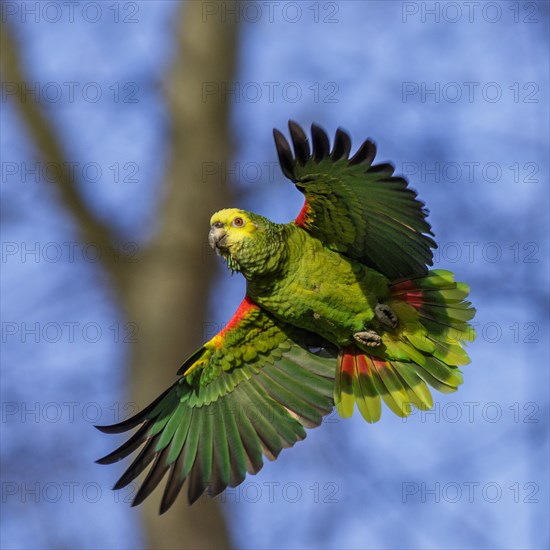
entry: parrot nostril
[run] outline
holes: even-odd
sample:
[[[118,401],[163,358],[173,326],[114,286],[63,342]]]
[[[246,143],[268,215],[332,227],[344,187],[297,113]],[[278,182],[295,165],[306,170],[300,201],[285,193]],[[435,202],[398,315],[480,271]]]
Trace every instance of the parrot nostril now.
[[[210,231],[208,236],[208,240],[210,245],[212,249],[218,249],[226,247],[226,238],[227,234],[223,229],[217,228],[213,225]]]

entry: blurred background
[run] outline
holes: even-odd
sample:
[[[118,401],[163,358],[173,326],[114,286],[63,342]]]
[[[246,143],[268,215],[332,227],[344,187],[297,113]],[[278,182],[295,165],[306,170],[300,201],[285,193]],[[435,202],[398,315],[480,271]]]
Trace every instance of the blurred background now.
[[[2,548],[548,548],[549,440],[548,273],[549,23],[548,2],[305,2],[2,2],[1,168],[2,172],[2,474]],[[142,408],[173,380],[180,363],[203,341],[222,328],[242,299],[245,284],[240,276],[231,277],[206,245],[210,214],[224,206],[244,207],[283,223],[296,217],[303,198],[280,173],[272,140],[272,127],[284,130],[291,117],[306,127],[315,120],[333,134],[339,125],[348,130],[356,147],[369,135],[378,143],[378,161],[392,161],[427,203],[437,241],[436,264],[471,284],[478,338],[468,349],[473,362],[464,368],[465,382],[457,394],[436,397],[435,408],[403,420],[385,410],[378,425],[366,425],[358,414],[345,422],[332,415],[302,442],[239,487],[189,508],[183,495],[168,513],[158,518],[159,490],[139,508],[129,507],[136,485],[114,493],[110,490],[125,464],[103,467],[93,463],[124,440],[98,433],[92,425],[117,422]]]

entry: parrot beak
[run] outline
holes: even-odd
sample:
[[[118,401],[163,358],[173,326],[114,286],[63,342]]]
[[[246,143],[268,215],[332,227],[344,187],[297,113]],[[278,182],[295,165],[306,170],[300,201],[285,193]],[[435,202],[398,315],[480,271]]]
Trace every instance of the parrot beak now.
[[[226,243],[226,239],[227,233],[223,227],[214,227],[214,226],[210,229],[208,238],[210,246],[219,254],[222,252],[226,252],[228,248]]]

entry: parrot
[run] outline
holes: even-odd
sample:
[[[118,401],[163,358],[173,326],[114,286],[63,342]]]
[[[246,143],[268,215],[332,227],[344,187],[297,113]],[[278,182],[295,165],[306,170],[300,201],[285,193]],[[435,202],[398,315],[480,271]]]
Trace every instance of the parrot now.
[[[404,178],[395,176],[393,164],[373,164],[377,145],[367,138],[352,156],[350,134],[338,127],[331,147],[327,132],[317,124],[311,124],[311,143],[303,129],[294,120],[288,123],[291,145],[281,131],[272,130],[281,171],[306,198],[296,219],[283,225],[242,209],[226,208],[211,216],[208,242],[232,272],[239,272],[246,279],[246,293],[238,309],[222,330],[184,361],[174,384],[136,415],[111,426],[97,426],[103,433],[116,434],[138,428],[123,445],[96,462],[111,465],[141,449],[112,489],[121,490],[149,468],[133,499],[132,507],[144,501],[168,473],[160,505],[160,514],[170,509],[186,480],[189,504],[206,493],[212,497],[243,482],[247,474],[258,474],[265,458],[275,460],[281,451],[306,438],[306,429],[317,427],[335,409],[340,418],[351,418],[356,408],[368,424],[381,419],[382,403],[399,417],[406,417],[415,408],[428,411],[434,404],[429,387],[443,393],[454,392],[463,381],[460,367],[470,362],[464,346],[476,338],[471,323],[476,311],[468,299],[469,287],[448,271],[428,268],[433,265],[434,235],[427,220],[428,211]]]

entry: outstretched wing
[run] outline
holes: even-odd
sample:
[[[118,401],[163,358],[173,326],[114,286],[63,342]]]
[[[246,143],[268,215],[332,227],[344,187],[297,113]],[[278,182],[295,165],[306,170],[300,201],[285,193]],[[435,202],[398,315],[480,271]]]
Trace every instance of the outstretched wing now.
[[[334,144],[331,152],[328,136],[321,127],[311,124],[312,152],[307,137],[298,124],[290,120],[289,125],[294,154],[282,133],[274,128],[274,137],[280,164],[284,175],[296,184],[297,188],[305,195],[305,203],[295,223],[322,241],[330,248],[347,255],[383,273],[391,280],[427,273],[427,265],[432,265],[432,249],[437,246],[431,237],[431,226],[426,222],[427,211],[415,192],[409,188],[406,179],[393,176],[394,168],[391,164],[372,165],[376,154],[376,145],[368,138],[350,159],[351,139],[340,127],[336,132]]]
[[[173,503],[186,479],[188,479],[188,497],[191,504],[207,490],[211,496],[218,494],[228,486],[235,487],[243,481],[247,471],[255,475],[263,466],[262,454],[273,460],[285,448],[306,437],[304,427],[316,427],[333,408],[333,387],[337,353],[315,335],[280,323],[246,297],[234,317],[223,330],[188,359],[179,372],[184,374],[176,383],[136,416],[115,425],[97,427],[105,433],[120,433],[141,426],[127,442],[98,462],[106,465],[124,458],[143,445],[142,450],[115,485],[115,490],[125,487],[153,462],[132,504],[140,504],[169,472],[160,511],[165,512]],[[324,348],[323,353],[312,353],[311,346]]]

